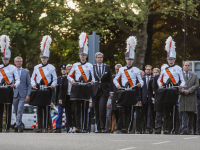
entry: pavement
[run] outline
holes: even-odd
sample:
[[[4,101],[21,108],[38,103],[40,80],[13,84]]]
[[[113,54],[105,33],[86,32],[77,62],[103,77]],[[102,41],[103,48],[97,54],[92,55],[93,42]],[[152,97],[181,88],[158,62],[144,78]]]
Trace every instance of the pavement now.
[[[0,133],[0,150],[12,150],[10,149],[19,150],[200,150],[200,135],[166,135],[160,134],[162,135],[148,134],[116,134],[84,133]]]

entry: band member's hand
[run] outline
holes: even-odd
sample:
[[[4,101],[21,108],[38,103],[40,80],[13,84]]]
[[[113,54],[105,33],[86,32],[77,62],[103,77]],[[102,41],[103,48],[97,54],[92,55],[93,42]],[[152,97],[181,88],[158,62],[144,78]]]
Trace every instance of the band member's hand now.
[[[90,101],[89,106],[91,109],[93,106],[93,105]]]
[[[187,90],[185,90],[183,91],[185,95],[188,95],[189,93],[189,91]]]
[[[121,86],[119,85],[118,84],[117,89],[121,89]]]
[[[56,86],[53,85],[51,85],[50,88],[52,89]]]
[[[138,106],[142,106],[142,105],[141,101],[136,102],[138,103]]]
[[[112,104],[107,103],[107,107],[108,107]]]
[[[62,104],[62,100],[59,100],[59,104]]]
[[[28,103],[30,99],[30,96],[28,94],[25,99],[25,102]]]
[[[163,86],[164,85],[159,85],[159,88],[162,88]]]
[[[181,89],[184,87],[182,86],[177,87],[180,89]]]
[[[110,93],[110,99],[114,98],[113,97],[113,93]]]
[[[11,84],[11,87],[14,88],[17,86],[15,84]]]
[[[33,85],[32,88],[35,89],[36,87],[36,85]]]
[[[53,105],[55,104],[51,103],[51,107],[55,106]]]
[[[73,80],[72,79],[71,84],[74,84],[75,82],[75,80]]]
[[[140,87],[141,87],[141,83],[137,83],[137,86]]]
[[[93,81],[91,81],[91,85],[92,85],[96,82]]]
[[[152,97],[151,100],[152,98],[152,102],[155,102],[155,98]]]

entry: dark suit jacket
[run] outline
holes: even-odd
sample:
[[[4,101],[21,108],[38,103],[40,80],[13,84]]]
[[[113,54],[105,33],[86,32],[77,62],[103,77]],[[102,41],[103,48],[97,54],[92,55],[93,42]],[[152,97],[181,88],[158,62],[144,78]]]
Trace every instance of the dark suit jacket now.
[[[153,91],[156,93],[159,88],[158,83],[157,85],[157,81],[160,75],[156,75],[155,77],[154,75],[153,82]],[[161,112],[163,108],[162,105],[158,104],[157,102],[156,95],[155,98],[155,102],[154,107],[154,111],[158,111]]]
[[[109,97],[109,92],[113,92],[113,83],[112,76],[111,72],[110,67],[109,65],[103,64],[103,70],[101,79],[101,83],[99,83],[99,79],[100,80],[98,76],[98,69],[96,64],[94,65],[93,66],[95,81],[98,81],[98,82],[95,83],[92,87],[92,96],[95,97],[96,97],[98,93],[98,89],[100,88],[105,96],[108,97]]]
[[[142,88],[142,104],[144,104],[148,103],[149,93],[147,87],[146,80],[146,76],[142,78],[144,82],[144,84]],[[149,81],[150,83],[150,81],[153,77],[151,76]],[[147,96],[148,96],[148,97],[147,98]]]
[[[149,81],[148,89],[149,99],[149,103],[152,103],[151,97],[152,98],[156,97],[155,96],[155,94],[153,94],[153,82],[154,78],[150,78],[152,79]]]
[[[56,91],[56,103],[59,104],[58,101],[61,100],[62,100],[62,105],[64,106],[67,95],[68,87],[68,81],[67,76],[60,76],[59,78],[58,76],[57,83],[58,85]]]

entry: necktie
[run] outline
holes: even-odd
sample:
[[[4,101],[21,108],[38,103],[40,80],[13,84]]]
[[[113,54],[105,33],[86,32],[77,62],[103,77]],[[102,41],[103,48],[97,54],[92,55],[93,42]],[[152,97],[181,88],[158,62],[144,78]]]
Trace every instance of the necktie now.
[[[99,66],[99,77],[101,77],[101,66]]]
[[[148,89],[149,78],[148,76],[147,79],[147,87]]]
[[[20,70],[22,69],[18,69],[18,73],[19,79],[21,75]]]
[[[186,78],[188,81],[188,73],[186,73]]]

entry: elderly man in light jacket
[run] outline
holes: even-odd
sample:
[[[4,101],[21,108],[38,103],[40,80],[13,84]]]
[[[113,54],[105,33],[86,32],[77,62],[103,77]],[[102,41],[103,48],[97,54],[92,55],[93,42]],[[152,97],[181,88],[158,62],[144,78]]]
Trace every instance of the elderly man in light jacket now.
[[[183,64],[183,76],[186,83],[184,89],[183,88],[180,92],[180,98],[179,102],[180,106],[180,110],[182,113],[182,126],[181,131],[182,129],[181,135],[190,134],[194,134],[192,130],[194,118],[194,112],[198,111],[197,110],[197,103],[195,91],[198,89],[199,85],[199,80],[197,74],[189,71],[190,69],[190,63],[189,61],[185,61]]]

